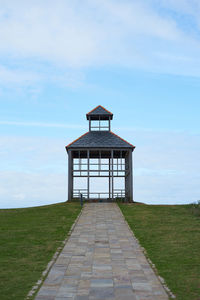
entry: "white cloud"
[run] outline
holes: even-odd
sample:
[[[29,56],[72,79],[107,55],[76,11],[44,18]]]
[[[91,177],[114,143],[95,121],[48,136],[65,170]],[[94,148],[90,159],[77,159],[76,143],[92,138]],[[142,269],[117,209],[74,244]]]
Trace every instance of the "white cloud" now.
[[[1,84],[3,83],[7,85],[11,84],[15,84],[16,85],[21,84],[25,85],[38,81],[42,79],[40,74],[30,71],[26,71],[19,69],[21,68],[15,69],[6,67],[2,65],[0,65],[0,80]]]
[[[11,208],[24,207],[37,206],[54,203],[63,202],[67,200],[67,181],[66,174],[58,173],[54,174],[50,173],[36,173],[8,171],[0,172],[0,180],[1,184],[0,189],[0,208]]]
[[[75,124],[67,124],[55,123],[51,123],[33,122],[29,122],[11,121],[0,121],[0,125],[20,126],[40,127],[45,127],[50,128],[48,127],[59,128],[77,129],[83,129],[87,128],[86,126]]]
[[[200,4],[198,0],[158,0],[157,3],[158,6],[159,4],[164,7],[183,14],[197,16],[200,10]]]
[[[181,38],[181,33],[178,29],[175,21],[163,18],[154,12],[150,7],[145,5],[145,2],[141,1],[117,1],[98,1],[100,7],[104,6],[105,11],[109,12],[109,16],[114,23],[119,26],[120,33],[123,35],[133,33],[131,34],[150,36],[170,40],[176,40]],[[129,32],[125,33],[124,28]]]
[[[0,141],[0,155],[1,159],[0,178],[0,208],[24,207],[42,205],[53,203],[67,201],[67,156],[65,146],[70,140],[39,138],[17,137],[9,137],[1,136]]]
[[[5,171],[26,172],[41,173],[39,172],[49,173],[47,172],[60,173],[65,172],[66,167],[67,157],[65,147],[70,141],[70,133],[68,139],[57,139],[33,137],[32,138],[26,137],[14,136],[16,137],[8,136],[2,136],[0,140],[1,170]]]
[[[157,6],[153,5],[153,1],[116,1],[112,0],[62,1],[19,1],[15,2],[11,1],[1,1],[0,18],[0,49],[1,57],[12,64],[21,66],[21,71],[14,68],[0,70],[0,78],[6,77],[7,81],[14,82],[30,80],[36,80],[38,72],[42,80],[56,80],[69,86],[76,86],[81,83],[83,74],[80,69],[87,67],[98,67],[106,65],[114,65],[140,68],[155,72],[199,76],[200,72],[199,52],[200,48],[199,38],[187,34],[180,25],[180,19],[172,18],[171,14],[163,13],[156,8],[160,7],[157,1]],[[182,9],[187,12],[194,11],[197,1],[192,1],[192,5],[187,0],[170,2],[168,6],[177,9],[181,7],[180,3],[184,3]],[[23,70],[23,65],[30,66],[30,70]],[[166,7],[166,2],[162,1],[162,10]],[[39,67],[38,71],[34,64]]]
[[[95,35],[91,26],[90,29],[90,23],[84,21],[84,17],[80,13],[76,14],[77,5],[71,5],[69,1],[58,1],[56,5],[54,1],[44,2],[36,1],[32,2],[20,1],[16,3],[12,1],[4,2],[5,12],[1,19],[0,36],[1,41],[3,41],[0,46],[1,50],[7,52],[16,57],[18,56],[43,59],[45,61],[50,61],[71,66],[71,65],[76,66],[88,65],[88,61],[91,61],[96,50]]]
[[[139,130],[125,131],[121,130],[120,135],[124,136],[129,141],[136,145],[136,148],[134,152],[134,166],[135,170],[134,181],[135,192],[134,193],[136,202],[137,201],[154,204],[160,203],[163,204],[176,204],[190,203],[200,199],[200,189],[199,185],[200,177],[199,173],[200,165],[199,157],[200,147],[199,135],[194,135],[183,132],[158,132],[151,130]]]
[[[42,64],[37,63],[33,69],[33,64],[26,61],[26,65],[24,68],[24,61],[22,64],[21,60],[13,59],[12,57],[10,64],[13,63],[15,67],[0,64],[0,86],[3,86],[9,88],[10,86],[14,86],[19,88],[28,86],[30,94],[32,94],[33,97],[40,92],[39,84],[46,82],[50,83],[55,84],[59,83],[60,86],[75,88],[82,86],[85,80],[84,72],[70,69],[67,71],[62,69],[49,67]],[[32,89],[29,88],[32,86]]]

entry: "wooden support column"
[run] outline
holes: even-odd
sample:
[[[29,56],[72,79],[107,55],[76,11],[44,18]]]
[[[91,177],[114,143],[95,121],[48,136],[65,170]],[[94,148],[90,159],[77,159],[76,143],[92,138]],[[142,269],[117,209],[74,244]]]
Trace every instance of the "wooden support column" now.
[[[87,150],[87,197],[89,201],[90,195],[90,178],[89,174],[90,166],[90,152],[91,151]]]
[[[73,171],[72,167],[73,169],[73,164],[72,151],[70,150],[68,150],[68,200],[72,200],[73,194]]]
[[[129,153],[127,150],[125,157],[125,199],[126,201],[130,201],[129,199],[130,195],[129,186],[130,188],[129,183],[129,175],[130,171],[129,166]]]
[[[111,199],[111,160],[109,157],[109,199]]]
[[[132,158],[132,150],[129,150],[129,198],[132,203],[133,200],[133,173]]]
[[[111,171],[112,177],[111,176],[112,182],[111,180],[112,183],[112,200],[114,200],[114,173],[113,158],[113,150],[111,150],[111,163],[112,173]]]
[[[91,131],[91,119],[89,119],[89,131]]]
[[[109,124],[109,131],[111,131],[111,126],[110,122],[111,124],[110,118],[109,116],[109,122],[108,120]]]

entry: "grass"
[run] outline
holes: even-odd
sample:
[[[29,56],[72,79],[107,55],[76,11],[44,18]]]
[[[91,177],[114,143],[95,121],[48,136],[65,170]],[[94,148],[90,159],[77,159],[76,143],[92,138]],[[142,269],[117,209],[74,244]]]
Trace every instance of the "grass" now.
[[[190,205],[174,206],[158,206],[125,204],[119,203],[119,205],[130,227],[140,242],[141,245],[146,249],[148,256],[154,264],[155,264],[159,274],[164,278],[168,286],[175,295],[177,300],[200,300],[200,217],[194,214],[193,213]]]
[[[62,241],[67,237],[67,234],[79,213],[80,211],[80,203],[61,203],[53,205],[39,207],[19,209],[5,209],[0,210],[0,294],[0,298],[3,300],[19,299],[21,300],[25,298],[29,291],[39,278],[58,247],[62,245]]]

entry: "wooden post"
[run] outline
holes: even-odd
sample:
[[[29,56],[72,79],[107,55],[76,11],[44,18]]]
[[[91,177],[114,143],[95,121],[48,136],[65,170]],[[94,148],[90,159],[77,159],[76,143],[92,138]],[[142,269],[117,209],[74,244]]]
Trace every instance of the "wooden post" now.
[[[91,119],[89,117],[89,131],[91,131]]]
[[[130,201],[130,187],[129,180],[130,176],[128,175],[130,175],[129,160],[129,151],[127,151],[125,157],[125,168],[126,172],[125,173],[125,199],[126,201]]]
[[[133,200],[133,173],[132,158],[132,150],[129,150],[129,198],[130,200],[128,201],[132,202]]]
[[[111,161],[112,173],[111,171],[112,177],[112,202],[114,199],[114,176],[113,178],[114,174],[113,157],[113,150],[111,150]]]
[[[110,116],[109,118],[109,122],[108,120],[109,124],[109,131],[111,131],[111,126],[110,122],[111,124],[110,120]]]
[[[110,157],[109,160],[109,201],[111,198],[111,168]]]
[[[87,150],[87,196],[89,201],[90,193],[90,181],[89,172],[90,166],[89,162],[90,158],[90,152],[91,151]]]
[[[90,150],[87,150],[87,170],[88,168],[87,173],[87,195],[89,201],[90,195]]]
[[[73,194],[73,172],[72,170],[73,164],[72,151],[70,150],[68,150],[68,199],[69,201],[72,200]]]

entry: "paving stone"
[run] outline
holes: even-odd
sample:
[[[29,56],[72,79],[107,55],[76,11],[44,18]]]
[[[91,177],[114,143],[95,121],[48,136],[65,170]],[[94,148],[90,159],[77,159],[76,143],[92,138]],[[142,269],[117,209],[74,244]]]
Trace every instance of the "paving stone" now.
[[[91,287],[101,287],[99,288],[103,287],[101,288],[108,287],[113,287],[113,280],[111,279],[91,279]]]
[[[66,297],[68,296],[64,297],[56,297],[55,300],[74,300],[75,296],[71,297]]]
[[[88,289],[90,286],[90,280],[80,280],[79,283],[78,288],[81,289]]]
[[[73,231],[39,291],[35,300],[72,300],[94,300],[98,299],[121,300],[167,300],[168,297],[156,275],[147,261],[137,241],[127,225],[118,207],[115,203],[86,203],[81,215]]]
[[[53,274],[49,274],[49,275],[45,281],[45,285],[51,286],[60,285],[62,283],[64,276],[65,275]]]
[[[141,283],[132,283],[133,290],[138,291],[152,291],[152,288],[149,283],[143,282],[144,283],[139,282]]]
[[[112,266],[107,265],[105,264],[106,265],[102,264],[94,264],[93,267],[94,270],[107,271],[108,271],[112,270]]]
[[[145,276],[141,276],[129,275],[130,279],[131,279],[132,283],[143,283],[148,282],[147,278]]]
[[[116,287],[123,286],[131,286],[131,282],[128,276],[126,275],[120,275],[122,274],[119,275],[114,277],[114,284]]]
[[[89,296],[85,295],[77,295],[75,298],[75,300],[89,300]]]
[[[97,288],[92,287],[90,291],[89,298],[90,299],[110,299],[110,298],[114,299],[114,288],[110,287],[102,288],[95,287]]]
[[[34,299],[39,300],[55,300],[55,296],[45,296],[43,295],[39,296],[39,295]]]
[[[89,296],[89,290],[91,290],[87,287],[88,288],[79,288],[77,291],[77,296]]]
[[[65,277],[64,278],[62,282],[62,285],[77,286],[78,285],[80,280],[78,279],[80,278]]]
[[[116,287],[115,290],[115,299],[120,300],[120,299],[133,300],[135,299],[136,300],[136,298],[133,291],[132,290],[131,286],[123,287],[125,286],[119,286],[121,287]]]
[[[57,291],[58,289],[47,286],[42,286],[42,288],[40,290],[40,294],[37,296],[51,297],[55,297],[57,293]]]

